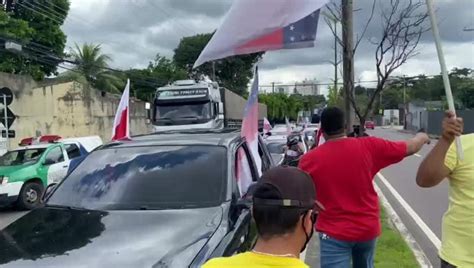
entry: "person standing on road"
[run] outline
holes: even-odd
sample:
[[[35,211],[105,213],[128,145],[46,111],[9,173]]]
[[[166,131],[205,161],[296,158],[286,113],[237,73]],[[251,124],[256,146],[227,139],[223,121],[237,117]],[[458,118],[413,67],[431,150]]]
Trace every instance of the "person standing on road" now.
[[[319,215],[316,225],[316,229],[320,234],[320,250],[321,268],[346,268],[352,266],[357,268],[368,267],[374,267],[373,261],[376,241],[381,232],[379,200],[373,185],[374,176],[383,168],[401,161],[402,159],[419,151],[425,143],[429,143],[429,137],[424,133],[419,133],[413,138],[406,141],[394,142],[374,137],[348,138],[346,135],[344,113],[339,108],[331,107],[325,109],[321,116],[321,127],[326,142],[322,145],[317,147],[302,157],[299,167],[311,175],[317,191],[318,200],[325,208]]]
[[[474,267],[474,153],[474,134],[462,135],[463,129],[463,122],[461,118],[456,118],[452,112],[447,112],[446,116],[442,124],[443,131],[441,137],[436,145],[422,162],[418,170],[416,181],[419,186],[424,187],[433,187],[437,185],[447,177],[449,181],[449,207],[443,218],[442,233],[442,244],[439,254],[442,261],[441,267],[446,268],[461,267]],[[462,148],[464,152],[464,161],[458,161],[456,147],[453,142],[456,136],[461,136]]]
[[[309,268],[304,262],[299,259],[300,252],[304,251],[313,233],[313,226],[315,219],[315,203],[316,195],[314,186],[309,175],[296,167],[275,167],[263,174],[253,193],[253,203],[252,214],[257,227],[258,239],[254,248],[251,252],[242,253],[231,257],[213,259],[204,264],[203,268],[273,268],[277,267],[294,268]]]

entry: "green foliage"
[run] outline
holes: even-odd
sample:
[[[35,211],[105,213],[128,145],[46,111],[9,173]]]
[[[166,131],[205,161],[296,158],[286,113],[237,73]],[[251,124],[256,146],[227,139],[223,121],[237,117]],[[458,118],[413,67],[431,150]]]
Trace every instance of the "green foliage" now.
[[[216,80],[220,85],[229,89],[240,95],[246,92],[248,84],[253,76],[253,66],[261,57],[264,53],[254,53],[256,54],[243,55],[226,58],[215,62],[215,68]],[[212,78],[212,63],[206,63],[196,69],[192,69],[194,63],[197,59],[202,51],[213,35],[211,32],[207,34],[199,34],[194,36],[182,38],[178,46],[174,51],[175,53],[173,59],[177,66],[186,70],[192,78],[199,79],[202,75],[206,75]]]
[[[149,63],[148,67],[145,69],[131,69],[125,72],[126,76],[131,79],[131,93],[138,98],[146,101],[150,101],[155,93],[156,89],[176,80],[187,79],[187,73],[184,69],[177,67],[173,61],[161,55],[157,54],[154,61]]]
[[[268,116],[269,120],[274,121],[284,121],[285,117],[287,117],[292,120],[296,120],[298,115],[298,111],[311,111],[315,108],[320,108],[325,105],[325,100],[324,96],[320,95],[316,96],[303,96],[296,94],[288,96],[288,95],[280,93],[272,93],[268,94],[263,94],[259,95],[259,102],[263,103],[267,105],[268,112]]]
[[[343,103],[343,99],[342,94],[343,88],[337,89],[337,88],[333,86],[329,86],[328,99],[328,106],[335,107],[341,107],[342,109]]]
[[[0,70],[18,74],[30,74],[35,79],[39,80],[49,75],[56,74],[58,61],[53,59],[58,57],[61,58],[66,44],[66,36],[60,28],[66,18],[69,8],[69,0],[39,0],[35,1],[20,1],[21,5],[16,5],[10,19],[6,21],[13,30],[11,31],[0,29],[0,35],[22,41],[24,54],[20,55],[9,53],[0,57]],[[0,21],[5,22],[5,19],[0,18]]]
[[[109,67],[108,64],[111,60],[110,56],[101,53],[101,49],[100,45],[97,45],[85,43],[81,47],[75,43],[75,48],[70,51],[70,54],[77,63],[76,68],[74,66],[75,72],[69,72],[68,75],[75,79],[80,79],[79,76],[84,77],[87,82],[96,89],[114,93],[119,93],[123,89],[124,83],[123,78],[117,73],[107,69]]]

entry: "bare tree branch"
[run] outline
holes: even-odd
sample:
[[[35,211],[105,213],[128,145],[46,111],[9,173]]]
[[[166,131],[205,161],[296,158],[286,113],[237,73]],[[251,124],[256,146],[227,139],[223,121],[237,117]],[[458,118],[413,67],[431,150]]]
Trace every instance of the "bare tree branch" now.
[[[371,13],[369,18],[366,23],[362,32],[360,36],[357,37],[355,45],[353,49],[353,50],[354,55],[360,43],[363,39],[372,20],[375,13],[374,11],[375,11],[376,4],[376,0],[373,0],[372,8],[371,9]]]

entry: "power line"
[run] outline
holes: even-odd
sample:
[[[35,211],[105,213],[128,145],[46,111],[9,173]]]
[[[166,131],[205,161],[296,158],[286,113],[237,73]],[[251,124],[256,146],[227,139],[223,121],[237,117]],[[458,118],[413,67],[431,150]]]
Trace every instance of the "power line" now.
[[[34,2],[30,3],[31,5],[35,4],[35,6],[42,7],[43,11],[44,9],[45,11],[55,15],[63,20],[65,20],[67,16],[68,12],[65,12],[65,14],[62,14],[55,10],[51,7],[38,1],[32,1]],[[52,2],[48,2],[48,3],[53,4]]]
[[[41,15],[60,25],[62,25],[62,22],[57,20],[57,17],[56,19],[47,15],[48,14],[45,14],[29,6],[27,6],[23,4],[18,2],[17,4],[22,7],[27,9],[31,11]]]

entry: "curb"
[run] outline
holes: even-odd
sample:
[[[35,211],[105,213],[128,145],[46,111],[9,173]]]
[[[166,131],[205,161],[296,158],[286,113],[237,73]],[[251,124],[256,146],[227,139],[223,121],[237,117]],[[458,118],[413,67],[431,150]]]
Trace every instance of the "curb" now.
[[[414,254],[417,261],[422,268],[433,268],[433,266],[421,248],[400,218],[388,201],[381,190],[374,181],[374,187],[379,197],[382,204],[385,208],[391,222],[399,232],[402,236],[405,241]]]

